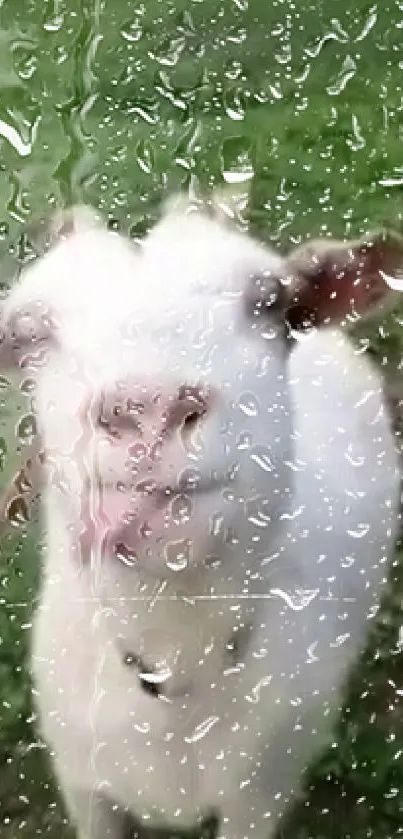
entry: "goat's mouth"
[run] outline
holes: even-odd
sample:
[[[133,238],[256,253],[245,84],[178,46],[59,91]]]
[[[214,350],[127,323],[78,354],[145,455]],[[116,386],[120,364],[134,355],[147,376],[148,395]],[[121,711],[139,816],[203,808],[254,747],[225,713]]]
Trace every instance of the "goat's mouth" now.
[[[86,532],[101,535],[105,538],[108,544],[122,537],[123,532],[132,534],[135,529],[141,539],[154,530],[151,523],[160,517],[162,525],[166,520],[168,506],[177,499],[190,500],[190,509],[192,500],[206,497],[226,485],[226,481],[207,476],[201,477],[196,481],[185,483],[181,481],[170,484],[163,484],[148,479],[135,484],[118,481],[102,481],[93,488],[88,482],[85,509],[83,520]]]
[[[87,484],[87,494],[97,495],[100,500],[105,496],[115,493],[126,498],[131,504],[136,505],[144,499],[150,499],[155,507],[161,509],[173,499],[178,496],[201,496],[224,488],[229,480],[223,478],[206,476],[191,480],[178,481],[166,484],[149,479],[140,480],[135,483],[122,480],[100,480],[94,493],[90,483]]]

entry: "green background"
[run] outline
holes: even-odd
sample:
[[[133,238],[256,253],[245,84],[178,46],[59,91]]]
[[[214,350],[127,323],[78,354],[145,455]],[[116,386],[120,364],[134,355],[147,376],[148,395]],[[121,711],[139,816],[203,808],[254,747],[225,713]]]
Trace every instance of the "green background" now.
[[[29,224],[55,207],[82,200],[101,208],[111,223],[135,236],[143,234],[155,218],[162,197],[176,188],[206,189],[236,179],[250,188],[250,223],[254,232],[284,251],[312,235],[354,236],[380,224],[402,230],[403,139],[403,2],[355,3],[339,0],[273,2],[265,0],[147,0],[143,2],[67,0],[0,0],[0,283],[7,286],[19,264],[30,256]],[[394,837],[403,833],[403,732],[402,573],[397,552],[389,592],[366,651],[352,679],[332,745],[307,778],[306,797],[281,832],[290,837]],[[42,748],[35,734],[26,661],[31,617],[38,584],[41,536],[38,524],[21,527],[16,524],[0,544],[0,838],[68,837],[61,806]],[[6,378],[0,378],[0,479],[6,484],[27,441],[28,419],[21,429],[19,419],[32,410],[29,395],[20,394]],[[356,336],[369,342],[397,392],[400,386],[400,315],[398,311],[387,320]]]

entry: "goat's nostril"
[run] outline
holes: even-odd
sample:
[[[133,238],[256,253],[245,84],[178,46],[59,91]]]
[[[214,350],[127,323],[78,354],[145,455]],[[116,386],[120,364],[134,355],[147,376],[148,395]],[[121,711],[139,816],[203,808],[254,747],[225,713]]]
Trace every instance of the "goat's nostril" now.
[[[191,431],[196,426],[202,415],[202,414],[195,411],[188,414],[185,418],[183,422],[183,426],[186,431]]]
[[[147,670],[141,657],[135,653],[131,652],[127,652],[122,656],[122,661],[125,666],[131,668],[135,667],[138,671],[138,676],[142,689],[149,695],[157,698],[163,695],[163,686],[165,682],[171,675],[170,671],[159,671]]]
[[[140,674],[140,683],[142,688],[144,692],[156,698],[160,697],[162,692],[160,684],[154,681],[150,680],[150,674]]]

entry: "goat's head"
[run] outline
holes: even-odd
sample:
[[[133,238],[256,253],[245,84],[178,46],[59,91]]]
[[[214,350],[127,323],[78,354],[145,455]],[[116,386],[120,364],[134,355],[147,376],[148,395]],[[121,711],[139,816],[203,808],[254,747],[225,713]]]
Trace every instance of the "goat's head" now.
[[[245,566],[253,566],[266,546],[268,533],[276,532],[292,491],[292,470],[286,466],[292,457],[292,415],[287,377],[287,358],[292,342],[290,336],[307,322],[319,327],[370,313],[391,298],[389,279],[403,263],[403,243],[399,238],[377,234],[362,241],[346,243],[320,241],[299,249],[284,258],[210,216],[181,207],[169,210],[138,248],[85,213],[74,211],[58,219],[60,236],[45,255],[26,268],[2,306],[1,364],[35,376],[38,423],[50,466],[48,491],[64,522],[71,552],[84,566],[97,556],[124,575],[133,566],[143,574],[161,578],[206,563],[213,567],[235,553],[244,558]]]

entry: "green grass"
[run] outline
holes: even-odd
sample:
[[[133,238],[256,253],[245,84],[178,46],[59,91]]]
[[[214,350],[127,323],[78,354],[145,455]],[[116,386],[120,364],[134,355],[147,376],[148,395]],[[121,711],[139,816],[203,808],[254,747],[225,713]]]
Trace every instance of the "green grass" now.
[[[403,12],[398,1],[378,3],[342,0],[285,3],[268,0],[151,0],[145,3],[120,0],[3,0],[0,4],[0,136],[6,124],[12,127],[11,141],[0,138],[0,267],[2,284],[29,251],[28,233],[30,222],[56,205],[82,199],[101,208],[113,223],[138,236],[151,224],[163,196],[174,188],[221,186],[228,172],[254,173],[250,183],[250,221],[253,231],[285,251],[309,235],[353,236],[380,224],[403,228],[403,177],[402,58],[401,49]],[[403,832],[403,653],[399,645],[403,584],[398,552],[384,606],[349,686],[332,747],[320,759],[307,778],[307,796],[282,831],[288,837],[393,837]],[[26,530],[14,531],[0,544],[0,839],[45,835],[64,839],[68,832],[49,766],[36,738],[27,665],[29,631],[40,571],[40,527],[35,523]],[[2,482],[7,483],[22,444],[14,432],[18,416],[29,410],[29,402],[10,387],[0,388],[0,460]],[[368,338],[389,377],[396,376],[402,348],[399,319],[392,315],[380,328],[372,326]]]

